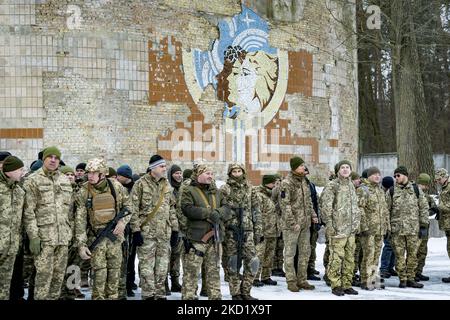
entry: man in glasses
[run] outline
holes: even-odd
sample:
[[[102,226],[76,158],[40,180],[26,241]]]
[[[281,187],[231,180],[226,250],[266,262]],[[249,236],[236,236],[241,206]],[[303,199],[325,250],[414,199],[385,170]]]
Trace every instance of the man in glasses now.
[[[427,200],[423,192],[409,181],[407,167],[400,166],[394,171],[395,185],[389,189],[386,195],[388,206],[390,212],[391,234],[391,244],[394,250],[396,258],[396,269],[399,275],[399,287],[402,288],[410,287],[415,288],[423,288],[423,284],[415,282],[415,272],[417,265],[417,255],[419,240],[419,235],[423,236],[427,229],[428,223],[428,205]]]

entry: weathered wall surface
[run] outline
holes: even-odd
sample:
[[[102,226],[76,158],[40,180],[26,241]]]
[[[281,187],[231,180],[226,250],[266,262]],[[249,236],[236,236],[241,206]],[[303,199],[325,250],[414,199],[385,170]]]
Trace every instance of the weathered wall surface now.
[[[257,184],[261,173],[288,170],[290,158],[294,153],[304,157],[312,174],[323,180],[337,161],[344,158],[357,162],[357,86],[354,42],[334,16],[346,23],[355,23],[351,4],[344,9],[331,0],[213,1],[130,1],[108,0],[86,1],[4,0],[0,5],[0,149],[12,151],[30,164],[44,146],[57,145],[63,152],[63,158],[70,166],[94,156],[103,156],[114,167],[128,162],[136,171],[144,171],[152,154],[159,153],[185,167],[200,159],[208,161],[215,166],[219,180],[224,178],[225,168],[230,161],[245,162],[251,178]],[[241,47],[246,53],[230,60],[221,50],[215,57],[213,41],[222,46]],[[200,58],[213,56],[210,65]],[[224,73],[226,64],[231,68],[229,73]],[[266,55],[270,60],[257,58]]]

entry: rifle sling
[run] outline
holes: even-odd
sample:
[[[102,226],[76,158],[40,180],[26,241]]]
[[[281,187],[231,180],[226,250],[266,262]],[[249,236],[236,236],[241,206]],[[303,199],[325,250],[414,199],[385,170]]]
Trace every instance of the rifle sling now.
[[[161,193],[160,194],[158,201],[156,205],[151,212],[147,215],[146,219],[142,222],[140,227],[142,228],[144,226],[153,219],[157,212],[161,206],[167,189],[167,184],[165,184]]]
[[[214,195],[212,198],[212,207],[210,204],[204,192],[199,187],[195,186],[194,188],[200,196],[202,199],[206,207],[206,208],[211,209],[209,208],[215,209],[216,207],[216,200]]]

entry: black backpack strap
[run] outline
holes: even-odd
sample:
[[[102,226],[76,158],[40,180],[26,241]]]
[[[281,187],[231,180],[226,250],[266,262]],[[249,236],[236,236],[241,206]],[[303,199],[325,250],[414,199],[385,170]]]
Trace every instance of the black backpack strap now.
[[[419,189],[416,183],[411,184],[413,185],[413,188],[416,195],[417,199],[419,199]]]
[[[111,191],[111,195],[112,195],[114,199],[115,205],[116,211],[117,209],[117,201],[116,197],[117,198],[115,189],[112,182],[111,182],[109,178],[106,178],[108,185]]]
[[[394,186],[391,186],[389,189],[389,192],[392,200],[393,197],[394,191]]]

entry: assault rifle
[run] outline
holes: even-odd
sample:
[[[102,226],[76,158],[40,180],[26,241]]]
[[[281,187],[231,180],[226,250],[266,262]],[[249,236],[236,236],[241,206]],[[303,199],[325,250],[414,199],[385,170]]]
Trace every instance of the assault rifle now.
[[[117,236],[113,234],[113,232],[116,226],[118,221],[126,216],[130,215],[132,213],[127,209],[129,208],[123,208],[115,217],[115,218],[108,223],[105,228],[103,228],[96,238],[89,247],[89,250],[91,253],[102,240],[105,237],[109,239],[113,242],[117,239]]]

